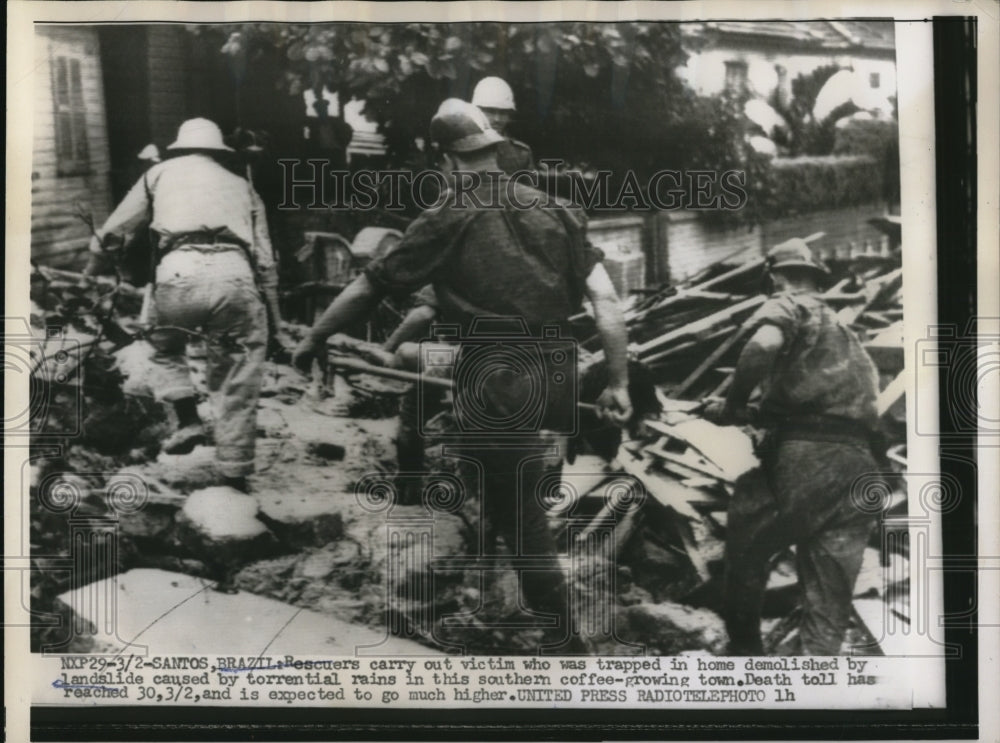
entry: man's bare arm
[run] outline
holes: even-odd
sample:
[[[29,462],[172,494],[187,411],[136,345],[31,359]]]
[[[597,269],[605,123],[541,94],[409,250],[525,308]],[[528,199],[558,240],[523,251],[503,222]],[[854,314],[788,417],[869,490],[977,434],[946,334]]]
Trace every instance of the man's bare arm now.
[[[730,413],[735,413],[744,409],[751,394],[771,370],[784,342],[783,332],[775,325],[765,324],[760,327],[746,344],[738,360],[732,384],[726,399],[726,407]]]
[[[609,382],[607,388],[597,402],[602,416],[618,424],[624,424],[631,417],[632,409],[628,391],[627,333],[624,318],[615,289],[603,265],[597,264],[586,279],[586,292],[593,306],[596,325],[608,365]]]
[[[293,363],[303,371],[307,371],[316,356],[323,353],[326,339],[331,335],[353,325],[369,316],[384,295],[370,280],[367,275],[362,274],[343,290],[333,301],[296,349],[293,358]]]
[[[418,305],[410,310],[396,329],[383,344],[382,348],[389,352],[395,352],[402,343],[427,337],[432,323],[437,315],[436,309],[429,305]]]

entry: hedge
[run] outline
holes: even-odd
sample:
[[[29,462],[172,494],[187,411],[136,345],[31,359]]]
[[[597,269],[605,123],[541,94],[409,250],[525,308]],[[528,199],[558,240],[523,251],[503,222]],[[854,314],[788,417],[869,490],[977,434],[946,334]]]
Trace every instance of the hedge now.
[[[860,120],[850,122],[845,126],[837,130],[833,153],[839,155],[864,155],[875,159],[881,171],[883,180],[883,199],[891,203],[899,203],[900,189],[898,123],[894,120],[890,121],[874,120],[866,121]]]
[[[762,212],[770,219],[814,211],[876,203],[883,200],[883,170],[873,158],[866,156],[806,156],[794,158],[774,158],[767,176],[768,184],[757,193],[763,202]]]

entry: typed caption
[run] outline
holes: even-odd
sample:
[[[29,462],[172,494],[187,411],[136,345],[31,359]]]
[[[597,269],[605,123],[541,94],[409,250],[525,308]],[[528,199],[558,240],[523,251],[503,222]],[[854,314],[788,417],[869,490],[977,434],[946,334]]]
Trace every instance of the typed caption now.
[[[379,707],[384,706],[505,706],[748,707],[821,706],[848,708],[902,708],[911,703],[904,683],[909,659],[877,657],[779,658],[723,658],[708,656],[589,658],[435,656],[404,658],[301,658],[293,656],[197,656],[77,655],[38,658],[35,682],[35,703],[43,704],[325,706]]]

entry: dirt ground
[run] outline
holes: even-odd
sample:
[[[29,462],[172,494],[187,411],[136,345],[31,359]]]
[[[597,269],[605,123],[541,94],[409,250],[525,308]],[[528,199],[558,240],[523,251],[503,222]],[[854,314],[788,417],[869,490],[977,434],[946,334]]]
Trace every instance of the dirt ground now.
[[[237,588],[350,622],[413,639],[434,648],[479,653],[535,653],[542,634],[518,605],[518,578],[511,569],[484,573],[452,569],[434,560],[465,555],[479,538],[478,497],[472,487],[461,505],[446,501],[433,507],[393,505],[380,483],[395,469],[396,396],[365,393],[339,379],[327,393],[289,367],[269,364],[258,412],[257,468],[250,487],[269,528],[252,539],[213,543],[181,516],[187,496],[214,484],[213,449],[207,445],[180,457],[160,453],[160,442],[173,428],[172,412],[152,399],[157,380],[148,345],[140,340],[113,352],[100,346],[84,360],[78,385],[48,387],[43,418],[37,421],[38,433],[77,431],[54,456],[39,447],[32,468],[32,609],[44,615],[53,611],[54,598],[68,588],[67,575],[49,568],[71,555],[68,516],[112,517],[119,533],[114,573],[143,566],[183,572],[209,582],[229,574]],[[595,653],[608,654],[722,653],[727,639],[710,591],[690,592],[700,583],[689,560],[676,548],[638,538],[610,564],[594,560],[572,574],[571,595],[603,629],[592,636]],[[764,628],[766,632],[794,608],[794,575],[784,580],[779,563]],[[139,482],[138,507],[126,513],[110,509],[107,494],[114,485]],[[433,434],[428,441],[428,470],[464,477],[456,462],[443,458]],[[695,534],[716,570],[723,543],[710,533]],[[33,648],[58,640],[58,627],[39,625],[33,629]],[[204,361],[196,346],[190,349],[192,377],[202,385]],[[447,414],[434,421],[438,431],[448,431]],[[550,524],[557,535],[566,529],[556,515]],[[204,398],[199,410],[211,422],[211,407]],[[106,578],[97,571],[82,580]],[[866,570],[877,576],[877,561]],[[64,492],[74,494],[67,507]]]

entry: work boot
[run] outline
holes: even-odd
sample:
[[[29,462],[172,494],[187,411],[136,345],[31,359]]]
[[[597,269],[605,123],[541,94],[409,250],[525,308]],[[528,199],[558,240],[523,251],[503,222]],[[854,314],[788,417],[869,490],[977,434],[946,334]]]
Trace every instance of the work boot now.
[[[201,422],[181,427],[165,440],[162,449],[167,454],[176,455],[187,454],[193,451],[196,446],[203,445],[207,442],[207,435]]]
[[[170,455],[188,454],[197,446],[207,443],[207,437],[204,427],[197,410],[197,398],[190,396],[173,401],[173,406],[177,416],[178,428],[163,444],[163,451]]]

